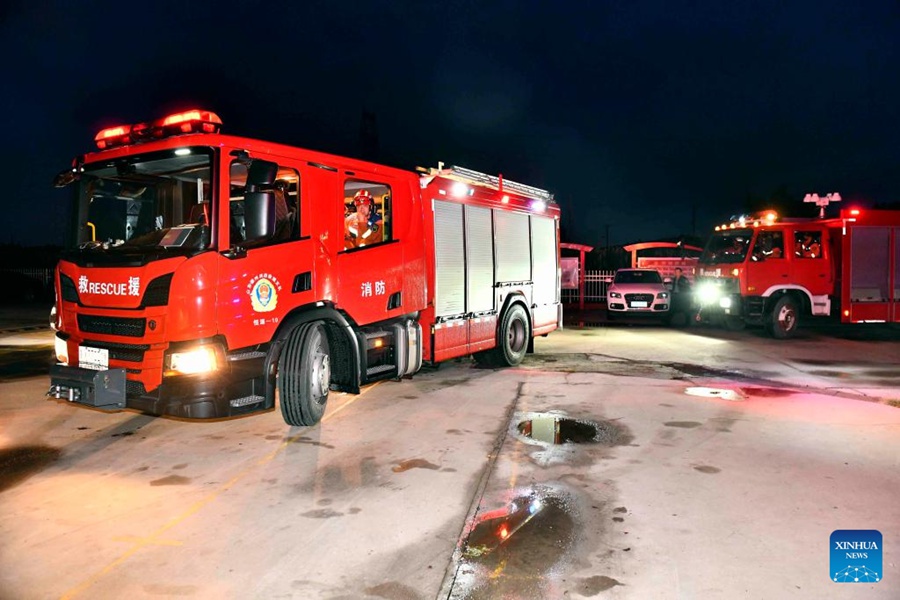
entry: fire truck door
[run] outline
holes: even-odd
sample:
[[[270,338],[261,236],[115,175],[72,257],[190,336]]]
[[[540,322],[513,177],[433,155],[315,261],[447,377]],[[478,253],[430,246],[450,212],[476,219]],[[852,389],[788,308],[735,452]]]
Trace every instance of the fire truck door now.
[[[792,283],[804,287],[813,295],[831,295],[833,291],[833,270],[832,265],[833,257],[827,255],[829,246],[827,238],[828,233],[827,229],[812,227],[799,227],[790,233],[794,238],[787,240],[790,250],[792,267],[791,274]]]
[[[310,225],[301,217],[303,208],[309,201],[307,184],[301,181],[299,170],[288,165],[265,160],[255,160],[251,168],[236,160],[230,166],[228,212],[222,216],[229,230],[229,243],[234,248],[242,248],[240,252],[226,253],[220,272],[222,288],[218,304],[218,323],[231,348],[240,348],[270,340],[278,327],[293,307],[311,302],[314,298],[313,243],[306,233]],[[245,196],[253,190],[260,190],[275,197],[275,230],[265,239],[245,239]]]
[[[403,314],[409,307],[410,298],[403,299],[404,269],[404,232],[397,230],[394,211],[401,202],[395,201],[394,192],[406,193],[402,186],[375,176],[370,178],[357,172],[354,178],[344,180],[342,198],[337,199],[335,217],[340,219],[340,229],[343,233],[343,248],[337,255],[338,292],[337,303],[358,325],[365,325]]]
[[[762,295],[768,290],[782,286],[789,283],[790,268],[789,260],[785,255],[783,230],[759,230],[751,251],[751,255],[747,263],[747,278],[748,294],[754,296]]]

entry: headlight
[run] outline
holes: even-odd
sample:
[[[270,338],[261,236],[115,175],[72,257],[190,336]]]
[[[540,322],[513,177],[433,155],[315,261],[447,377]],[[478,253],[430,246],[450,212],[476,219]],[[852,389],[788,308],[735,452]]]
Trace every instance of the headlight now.
[[[63,339],[58,336],[55,336],[55,353],[56,359],[59,363],[67,365],[69,361],[68,357],[68,353],[67,342]]]
[[[205,345],[182,351],[173,352],[167,356],[167,364],[166,375],[180,375],[204,373],[216,370],[219,362],[215,345]]]
[[[721,291],[717,285],[710,283],[699,285],[696,291],[697,297],[702,304],[712,304],[716,302],[721,295]]]
[[[732,298],[728,296],[724,296],[719,299],[719,306],[722,308],[731,308],[732,304]]]
[[[620,293],[616,292],[610,292],[609,295],[609,297],[614,298],[622,298],[622,296]]]
[[[666,299],[669,297],[669,293],[667,292],[659,292],[661,293],[657,293],[656,298],[659,299]]]

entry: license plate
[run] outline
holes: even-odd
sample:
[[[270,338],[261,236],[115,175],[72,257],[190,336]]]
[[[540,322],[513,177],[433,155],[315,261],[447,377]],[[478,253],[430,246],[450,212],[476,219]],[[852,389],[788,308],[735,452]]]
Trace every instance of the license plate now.
[[[631,303],[631,306],[637,308],[647,308],[649,304],[645,301],[635,301]]]
[[[96,370],[104,370],[108,369],[108,361],[109,353],[108,349],[79,346],[79,367],[82,368]]]

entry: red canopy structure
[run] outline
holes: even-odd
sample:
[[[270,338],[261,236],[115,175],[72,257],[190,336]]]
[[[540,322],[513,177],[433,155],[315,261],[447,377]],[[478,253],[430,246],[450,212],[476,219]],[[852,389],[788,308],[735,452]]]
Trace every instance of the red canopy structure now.
[[[584,310],[585,274],[585,254],[593,250],[592,246],[570,243],[560,243],[560,248],[579,251],[579,309]]]

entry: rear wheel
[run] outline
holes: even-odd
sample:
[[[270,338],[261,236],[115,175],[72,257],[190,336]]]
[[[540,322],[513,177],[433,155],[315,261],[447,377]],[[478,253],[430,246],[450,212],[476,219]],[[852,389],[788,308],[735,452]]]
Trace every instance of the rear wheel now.
[[[300,324],[289,334],[278,362],[277,388],[279,392],[281,409],[284,420],[291,426],[310,426],[320,422],[326,407],[331,377],[329,344],[324,326],[319,322]]]
[[[503,314],[498,332],[497,347],[477,354],[473,357],[479,365],[496,367],[509,366],[515,366],[521,363],[526,353],[530,336],[530,329],[525,309],[519,304],[514,304]]]
[[[786,339],[792,337],[796,334],[799,324],[799,308],[797,303],[791,296],[785,295],[780,298],[775,304],[772,311],[769,315],[767,327],[771,335],[777,339]]]

